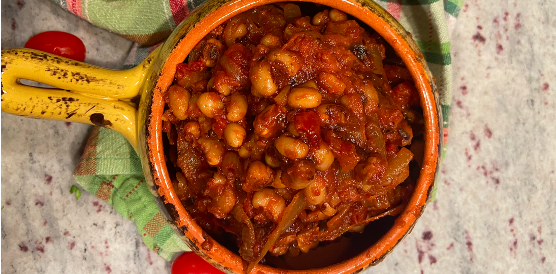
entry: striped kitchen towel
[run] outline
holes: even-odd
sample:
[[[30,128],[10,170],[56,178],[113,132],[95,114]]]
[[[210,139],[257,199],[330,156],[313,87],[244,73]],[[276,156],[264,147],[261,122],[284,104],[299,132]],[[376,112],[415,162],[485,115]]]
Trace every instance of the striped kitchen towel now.
[[[140,159],[126,139],[117,132],[104,128],[95,127],[91,133],[80,161],[74,173],[75,180],[87,191],[112,205],[117,212],[134,222],[146,246],[153,250],[166,260],[171,260],[176,253],[189,249],[185,243],[178,237],[160,212],[143,175]]]
[[[75,172],[75,180],[86,190],[112,204],[117,211],[136,223],[138,230],[147,246],[155,251],[166,260],[171,260],[176,253],[189,249],[174,233],[161,215],[144,179],[138,157],[124,137],[110,130],[95,127],[90,137],[82,158]],[[133,47],[124,65],[126,69],[138,64],[185,18],[195,9],[207,0],[114,1],[110,0],[52,0],[67,10],[88,21],[137,42]],[[444,121],[443,129],[444,139],[444,157],[448,132],[448,116],[451,102],[452,82],[452,71],[450,49],[450,35],[456,23],[456,19],[463,4],[463,0],[375,0],[390,13],[411,33],[422,51],[437,82]]]

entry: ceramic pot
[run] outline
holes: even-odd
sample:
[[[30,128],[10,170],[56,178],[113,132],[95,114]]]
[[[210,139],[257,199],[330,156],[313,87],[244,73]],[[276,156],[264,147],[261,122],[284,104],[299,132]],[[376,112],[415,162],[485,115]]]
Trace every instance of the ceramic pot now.
[[[164,106],[162,95],[172,83],[177,64],[183,62],[192,48],[214,28],[237,14],[261,5],[277,2],[273,0],[218,0],[209,2],[192,14],[176,28],[167,41],[138,66],[130,70],[120,71],[107,70],[71,60],[28,49],[11,49],[2,51],[2,111],[22,116],[85,123],[109,128],[117,131],[127,138],[141,158],[145,176],[163,214],[173,225],[176,231],[192,249],[221,270],[232,273],[243,273],[248,265],[235,253],[207,235],[184,209],[172,186],[166,165],[163,146],[162,117]],[[423,57],[416,44],[400,24],[382,8],[371,0],[309,0],[305,1],[320,4],[341,10],[353,16],[376,31],[391,45],[410,71],[419,92],[425,124],[425,143],[421,169],[414,192],[407,206],[400,215],[363,233],[359,238],[348,239],[346,244],[332,245],[333,252],[329,252],[331,247],[309,251],[308,256],[297,260],[268,263],[274,266],[259,264],[251,273],[348,273],[357,272],[381,261],[411,230],[423,211],[434,187],[434,180],[438,167],[441,142],[440,126],[442,119],[434,82]],[[46,89],[22,85],[18,79],[27,79],[51,85],[58,89]]]

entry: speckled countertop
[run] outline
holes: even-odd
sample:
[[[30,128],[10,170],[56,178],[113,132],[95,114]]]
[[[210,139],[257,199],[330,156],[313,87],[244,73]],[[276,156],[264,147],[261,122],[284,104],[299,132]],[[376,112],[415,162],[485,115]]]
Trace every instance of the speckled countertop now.
[[[410,235],[380,264],[369,269],[365,273],[555,273],[556,265],[556,120],[556,2],[544,0],[521,1],[467,0],[452,36],[452,61],[454,65],[454,94],[450,118],[449,147],[438,182],[438,199],[430,205]],[[1,113],[1,191],[2,273],[169,273],[169,264],[143,245],[133,223],[117,214],[109,205],[87,193],[78,200],[68,192],[73,183],[72,173],[84,146],[90,127],[85,125],[28,119]],[[73,33],[83,39],[87,48],[87,63],[119,70],[132,43],[96,27],[64,11],[47,0],[2,0],[1,5],[2,49],[21,47],[31,35],[48,30],[62,30]]]

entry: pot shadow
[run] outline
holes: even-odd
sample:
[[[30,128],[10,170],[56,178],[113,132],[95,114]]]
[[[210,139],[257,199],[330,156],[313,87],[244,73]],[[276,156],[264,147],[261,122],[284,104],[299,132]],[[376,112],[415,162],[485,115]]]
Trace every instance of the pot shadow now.
[[[330,242],[321,242],[316,248],[312,249],[307,253],[301,253],[297,256],[293,256],[289,254],[278,256],[266,255],[266,265],[282,269],[299,270],[304,270],[327,267],[337,263],[345,261],[362,253],[375,243],[392,228],[396,217],[387,216],[372,222],[366,226],[362,233],[347,233],[335,240]]]

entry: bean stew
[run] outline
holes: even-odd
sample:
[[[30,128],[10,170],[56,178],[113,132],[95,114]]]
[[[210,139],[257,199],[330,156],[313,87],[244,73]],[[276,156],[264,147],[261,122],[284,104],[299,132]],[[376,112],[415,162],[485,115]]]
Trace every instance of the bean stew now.
[[[232,234],[240,256],[249,263],[248,271],[268,253],[273,256],[305,254],[322,242],[334,241],[346,233],[363,231],[369,223],[386,216],[397,216],[404,208],[415,187],[415,176],[410,176],[410,165],[419,165],[410,148],[413,142],[423,139],[423,121],[418,93],[408,70],[385,41],[371,29],[367,29],[341,11],[321,6],[317,12],[302,10],[298,4],[281,3],[256,8],[234,17],[213,30],[195,46],[184,63],[177,65],[174,83],[163,96],[167,106],[163,115],[163,130],[167,137],[167,151],[174,190],[189,213],[205,231],[215,238]]]

